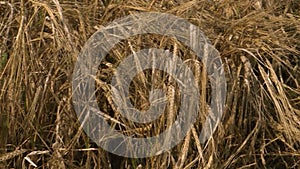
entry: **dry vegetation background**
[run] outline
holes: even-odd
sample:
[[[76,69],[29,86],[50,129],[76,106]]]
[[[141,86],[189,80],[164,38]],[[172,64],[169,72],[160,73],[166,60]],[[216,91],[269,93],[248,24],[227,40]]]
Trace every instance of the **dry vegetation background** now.
[[[300,5],[300,0],[192,0],[139,0],[126,1],[122,0],[60,0],[49,0],[45,1],[33,0],[0,1],[0,168],[71,168],[233,168],[300,168]],[[78,54],[89,37],[96,31],[115,19],[123,17],[132,12],[155,11],[169,13],[186,19],[200,28],[211,41],[221,55],[226,73],[228,91],[225,111],[221,123],[214,134],[213,139],[201,145],[197,137],[201,127],[201,118],[184,140],[172,150],[151,158],[139,159],[122,158],[105,152],[89,139],[81,129],[72,106],[72,97],[71,85],[72,73]],[[155,47],[175,49],[185,58],[188,49],[175,40],[153,35],[134,37],[116,47],[102,65],[99,80],[106,83],[122,57],[131,53],[130,43],[136,51],[149,46]],[[99,85],[100,108],[114,119],[128,126],[135,127],[131,123],[119,117],[110,103],[109,86]],[[133,88],[136,93],[134,102],[141,110],[145,103],[138,97],[147,96],[144,88],[139,88],[135,82]],[[147,134],[159,132],[162,128],[151,127]],[[135,134],[147,131],[143,125],[139,130],[131,130]]]

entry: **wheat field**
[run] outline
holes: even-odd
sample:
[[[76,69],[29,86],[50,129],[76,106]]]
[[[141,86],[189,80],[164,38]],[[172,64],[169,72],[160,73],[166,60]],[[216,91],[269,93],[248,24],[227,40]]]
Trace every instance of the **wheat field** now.
[[[0,168],[49,168],[53,169],[82,168],[123,169],[162,168],[192,169],[201,168],[237,168],[241,169],[252,168],[300,168],[300,0],[161,0],[129,0],[11,0],[0,2]],[[113,21],[136,12],[158,12],[171,14],[182,18],[199,27],[219,52],[222,60],[227,82],[227,92],[225,106],[222,118],[212,138],[204,143],[201,143],[198,136],[208,111],[206,106],[210,96],[209,80],[203,69],[203,65],[187,47],[174,38],[150,34],[133,36],[117,44],[99,65],[95,89],[99,107],[105,114],[111,125],[125,135],[133,135],[137,137],[146,137],[160,133],[173,122],[180,105],[180,94],[174,80],[164,72],[148,70],[142,72],[130,82],[131,102],[137,109],[142,110],[149,108],[149,89],[151,85],[165,90],[168,94],[168,105],[164,114],[152,124],[137,124],[122,117],[112,102],[110,80],[119,63],[127,56],[144,48],[155,48],[166,49],[177,54],[193,68],[201,94],[199,100],[201,106],[199,116],[196,122],[181,142],[173,148],[159,155],[146,158],[127,158],[115,155],[104,150],[93,141],[81,128],[72,103],[72,75],[77,58],[87,41],[96,31],[100,30]],[[155,83],[150,84],[152,77],[156,79]]]

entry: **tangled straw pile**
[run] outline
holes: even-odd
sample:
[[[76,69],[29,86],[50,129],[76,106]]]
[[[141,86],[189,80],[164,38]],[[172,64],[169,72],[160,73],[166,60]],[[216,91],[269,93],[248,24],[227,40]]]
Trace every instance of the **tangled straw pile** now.
[[[278,1],[274,0],[210,0],[130,1],[116,0],[90,1],[86,0],[62,1],[13,0],[9,2],[0,1],[0,150],[0,168],[25,168],[30,165],[42,168],[161,168],[300,168],[300,11],[299,0]],[[135,12],[154,11],[172,14],[186,19],[200,28],[212,42],[222,57],[228,85],[226,107],[222,120],[212,139],[204,144],[200,144],[197,137],[206,113],[205,107],[202,108],[202,115],[197,123],[181,143],[171,150],[155,157],[142,159],[130,159],[118,157],[108,153],[97,147],[82,131],[72,106],[72,95],[71,84],[72,72],[78,55],[87,39],[96,31],[114,20]],[[115,126],[122,132],[140,137],[158,133],[165,129],[165,122],[168,126],[173,121],[162,118],[151,126],[138,126],[119,116],[110,101],[110,93],[109,80],[118,64],[126,56],[145,47],[155,47],[177,52],[184,59],[191,59],[194,55],[183,45],[175,39],[150,34],[143,36],[135,36],[117,45],[99,68],[98,84],[99,108],[117,122],[124,124],[127,128]],[[140,109],[147,109],[148,92],[140,83],[141,77],[146,79],[152,75],[151,71],[142,73],[132,83],[132,102]],[[156,72],[158,79],[157,86],[163,88],[175,82],[164,73]],[[180,106],[175,92],[167,111],[174,112]],[[209,84],[203,72],[198,85],[205,89]],[[202,95],[201,103],[205,103],[209,95],[209,89]],[[191,63],[191,67],[202,67],[200,62],[196,64]]]

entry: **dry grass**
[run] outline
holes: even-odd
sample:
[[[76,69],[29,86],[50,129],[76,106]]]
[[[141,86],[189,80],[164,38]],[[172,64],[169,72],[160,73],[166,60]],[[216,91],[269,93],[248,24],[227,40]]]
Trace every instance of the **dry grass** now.
[[[12,0],[8,2],[0,0],[0,155],[0,168],[82,168],[235,168],[300,168],[300,12],[299,0],[278,1],[274,0],[199,0],[157,1],[89,0],[62,1]],[[151,158],[139,159],[122,158],[108,153],[97,147],[81,129],[72,106],[71,76],[77,56],[86,41],[93,33],[113,20],[138,11],[156,11],[170,13],[188,20],[192,23],[199,26],[220,52],[226,72],[228,88],[226,107],[222,121],[212,139],[204,144],[199,143],[198,135],[207,110],[205,106],[201,107],[201,114],[197,123],[183,141],[170,151]],[[149,93],[147,84],[152,77],[159,77],[154,85],[162,88],[168,93],[169,103],[165,114],[151,125],[138,125],[122,118],[112,104],[109,85],[105,85],[109,80],[118,63],[128,55],[143,48],[154,47],[165,49],[175,52],[184,59],[193,59],[194,55],[183,45],[174,39],[155,35],[133,37],[117,45],[101,65],[97,83],[100,109],[105,112],[119,130],[126,134],[134,134],[139,138],[159,133],[172,123],[179,105],[177,88],[173,79],[162,72],[152,71],[141,73],[132,83],[132,102],[140,109],[147,109]],[[208,82],[200,62],[190,61],[190,65],[199,76],[198,81],[202,94],[200,100],[204,106],[209,93],[206,89]],[[125,127],[118,127],[117,122]]]

